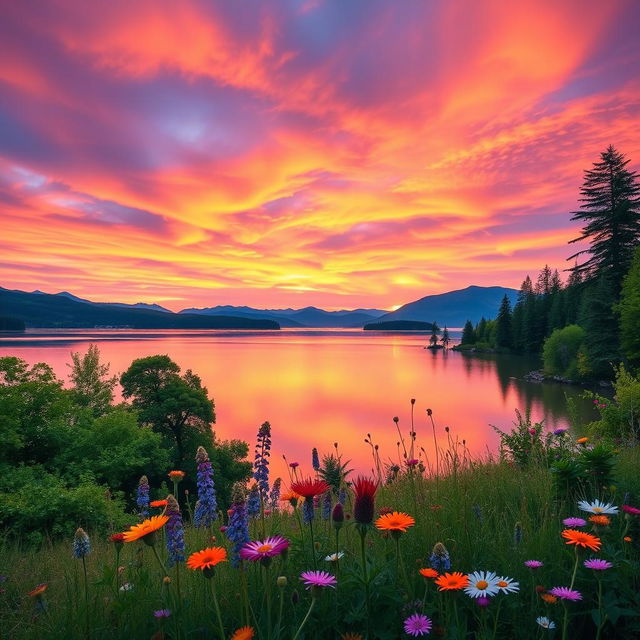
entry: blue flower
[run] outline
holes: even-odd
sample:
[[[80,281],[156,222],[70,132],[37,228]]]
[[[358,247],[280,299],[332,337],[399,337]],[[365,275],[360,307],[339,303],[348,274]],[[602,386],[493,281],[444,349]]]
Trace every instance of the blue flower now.
[[[314,519],[314,507],[313,498],[305,498],[302,509],[303,515],[303,521],[306,525]]]
[[[438,542],[434,546],[429,560],[432,568],[442,573],[450,570],[451,566],[450,556],[446,548],[442,543]]]
[[[80,559],[82,558],[91,552],[91,546],[89,537],[86,533],[82,528],[78,528],[76,532],[75,532],[72,550],[73,550],[73,554],[76,558]]]
[[[250,541],[248,519],[247,511],[244,502],[237,502],[231,508],[231,513],[225,534],[233,544],[230,556],[230,563],[232,567],[237,568],[240,564],[241,559],[239,553],[245,544]]]
[[[281,490],[282,480],[279,476],[274,482],[271,491],[269,500],[272,511],[277,511],[279,507],[280,494]]]
[[[319,455],[318,454],[317,448],[314,447],[312,450],[312,466],[315,471],[319,471],[320,467]]]
[[[165,515],[170,516],[165,528],[166,532],[166,543],[168,554],[168,566],[170,567],[179,562],[184,562],[185,554],[184,528],[179,504],[173,495],[167,496],[167,503]]]
[[[258,430],[254,464],[254,471],[253,475],[258,484],[260,492],[264,501],[266,501],[269,491],[269,463],[271,443],[271,427],[269,422],[264,422]]]
[[[139,509],[139,513],[140,517],[145,518],[149,516],[149,484],[147,476],[144,475],[140,478],[137,493],[137,498],[136,502]]]
[[[346,504],[346,500],[347,496],[346,489],[342,486],[339,491],[338,498],[338,502],[342,505],[344,506]]]
[[[194,516],[194,525],[197,527],[211,525],[217,518],[217,504],[216,493],[213,478],[213,469],[208,454],[204,448],[199,446],[196,454],[198,501],[196,505]]]
[[[332,507],[332,498],[331,491],[327,491],[323,496],[322,501],[322,520],[329,520],[331,515]]]
[[[258,487],[255,483],[251,488],[249,494],[246,505],[247,511],[247,515],[252,518],[255,518],[260,512],[260,495]]]

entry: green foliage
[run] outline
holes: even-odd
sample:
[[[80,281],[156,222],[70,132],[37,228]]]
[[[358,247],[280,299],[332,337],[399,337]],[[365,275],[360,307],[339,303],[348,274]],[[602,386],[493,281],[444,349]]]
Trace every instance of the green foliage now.
[[[69,378],[72,383],[73,399],[78,406],[89,408],[94,416],[101,416],[109,410],[114,398],[113,390],[117,382],[117,376],[108,377],[109,365],[100,363],[100,354],[97,345],[91,344],[86,354],[83,355],[77,352],[71,352],[72,364],[70,365],[71,371]]]
[[[567,378],[574,379],[578,377],[578,352],[584,341],[585,337],[585,332],[579,325],[571,325],[561,329],[555,329],[551,335],[545,340],[543,350],[543,359],[545,372]]]
[[[476,340],[476,336],[475,331],[473,325],[470,320],[467,320],[464,326],[461,339],[461,345],[471,345],[475,344]]]
[[[620,323],[620,337],[622,354],[633,368],[640,371],[640,246],[635,251],[632,264],[623,282],[620,302],[618,308]]]
[[[505,295],[502,300],[496,321],[495,342],[496,346],[503,348],[510,349],[514,347],[513,336],[512,315],[510,302],[508,297]]]
[[[331,486],[333,493],[337,495],[341,487],[345,486],[347,477],[352,471],[348,466],[351,461],[342,462],[341,455],[325,454],[322,458],[321,466],[318,473],[321,479]]]

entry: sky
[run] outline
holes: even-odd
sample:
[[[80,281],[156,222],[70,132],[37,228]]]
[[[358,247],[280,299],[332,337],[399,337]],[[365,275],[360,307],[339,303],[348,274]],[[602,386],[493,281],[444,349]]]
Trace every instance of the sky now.
[[[173,310],[222,304],[249,304],[257,307],[392,308],[424,296],[473,285],[518,287],[527,273],[535,274],[545,263],[563,270],[579,229],[569,218],[576,207],[583,173],[610,143],[631,158],[631,168],[640,168],[640,4],[634,0],[484,0],[478,3],[461,0],[235,0],[111,0],[107,3],[63,0],[3,3],[0,31],[0,286],[22,290],[67,291],[96,301],[157,302]]]

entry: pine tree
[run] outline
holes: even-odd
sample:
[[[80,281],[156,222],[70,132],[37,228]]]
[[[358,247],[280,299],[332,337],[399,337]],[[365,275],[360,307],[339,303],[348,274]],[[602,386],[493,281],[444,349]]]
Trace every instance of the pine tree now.
[[[432,333],[429,340],[431,346],[434,347],[437,345],[438,341],[438,335],[440,331],[440,329],[435,320],[432,324]]]
[[[440,340],[445,350],[446,349],[447,349],[449,345],[450,341],[450,335],[448,331],[446,324],[444,327],[442,336]]]
[[[511,307],[509,299],[505,294],[502,300],[496,321],[496,328],[495,341],[497,347],[508,348],[513,348],[513,339],[512,318]]]
[[[629,269],[632,261],[634,248],[640,243],[640,185],[637,172],[626,169],[630,160],[611,146],[601,154],[601,160],[593,165],[593,169],[585,171],[585,178],[581,189],[580,210],[573,213],[571,220],[578,220],[585,223],[580,236],[569,243],[590,240],[590,247],[574,254],[567,259],[572,260],[583,254],[589,254],[589,258],[582,264],[575,266],[571,269],[585,275],[587,279],[603,277],[609,281],[611,287],[610,294],[617,300],[623,278]]]
[[[623,282],[620,302],[618,307],[620,320],[620,331],[621,351],[624,356],[634,368],[640,368],[640,246],[635,251],[633,262],[630,269]]]
[[[464,326],[461,339],[461,344],[465,345],[466,344],[475,344],[476,340],[476,336],[474,328],[470,320],[467,320]]]

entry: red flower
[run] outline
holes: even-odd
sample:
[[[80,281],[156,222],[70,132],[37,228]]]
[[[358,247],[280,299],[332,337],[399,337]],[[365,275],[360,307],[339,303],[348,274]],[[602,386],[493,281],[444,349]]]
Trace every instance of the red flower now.
[[[327,483],[321,480],[314,480],[310,478],[307,478],[300,481],[293,482],[291,485],[291,490],[295,493],[307,499],[311,499],[328,491],[330,487]]]
[[[640,515],[640,509],[637,508],[629,505],[622,505],[622,510],[626,513],[630,515]]]
[[[353,488],[355,493],[354,516],[355,521],[360,524],[371,524],[373,520],[375,507],[375,496],[378,486],[378,482],[373,479],[360,476],[353,482]]]
[[[124,533],[115,533],[110,536],[111,543],[112,542],[116,544],[123,544],[125,540]]]

